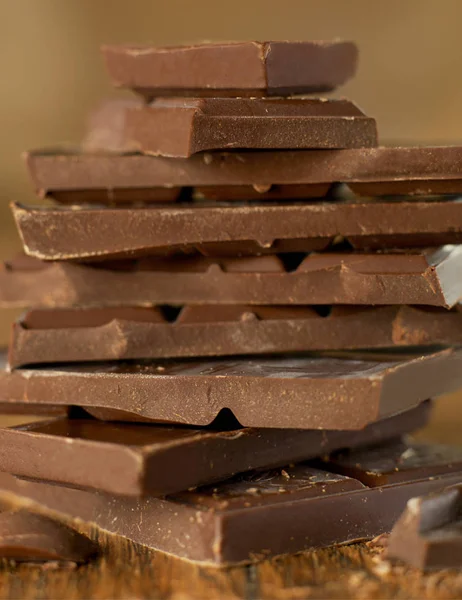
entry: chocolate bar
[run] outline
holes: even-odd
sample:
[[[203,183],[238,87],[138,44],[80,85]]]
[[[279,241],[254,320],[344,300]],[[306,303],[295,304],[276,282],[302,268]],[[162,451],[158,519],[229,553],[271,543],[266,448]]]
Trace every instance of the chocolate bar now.
[[[121,362],[71,365],[9,371],[0,371],[0,398],[2,402],[51,404],[81,407],[97,417],[125,420],[146,420],[203,426],[210,424],[223,409],[229,409],[242,426],[311,429],[361,429],[370,423],[414,407],[423,400],[457,390],[462,384],[462,350],[447,349],[437,352],[402,355],[398,353],[338,353],[334,356],[315,356],[204,360]]]
[[[264,557],[371,538],[389,531],[411,496],[432,492],[462,481],[462,454],[460,449],[446,448],[446,453],[439,447],[434,457],[430,446],[425,449],[423,460],[415,470],[414,460],[408,458],[409,451],[419,453],[419,446],[409,446],[393,464],[393,471],[402,473],[403,482],[368,488],[360,478],[352,478],[334,473],[329,462],[314,464],[304,463],[278,470],[239,475],[233,480],[161,499],[149,497],[142,499],[116,497],[100,492],[68,488],[41,482],[20,480],[8,474],[0,474],[0,495],[9,498],[15,493],[15,503],[26,502],[30,506],[94,523],[103,529],[164,552],[194,561],[222,564],[253,560]]]
[[[242,306],[241,305],[184,306],[174,322],[167,320],[168,314],[160,308],[109,308],[46,310],[31,310],[14,323],[9,349],[8,360],[11,368],[27,365],[100,361],[264,354],[332,350],[350,350],[409,346],[462,345],[462,313],[460,305],[452,312],[415,307],[318,307]],[[172,315],[177,311],[172,307]]]
[[[111,423],[95,420],[57,418],[53,420],[0,430],[0,446],[5,449],[0,455],[0,470],[33,479],[42,479],[72,486],[93,488],[110,493],[128,495],[166,495],[230,477],[236,473],[254,469],[275,467],[323,455],[344,447],[354,447],[378,443],[423,427],[429,419],[431,405],[428,401],[413,409],[374,423],[359,431],[332,431],[284,429],[243,429],[224,431],[123,423]]]
[[[282,200],[326,195],[334,183],[347,183],[357,194],[372,195],[410,195],[421,196],[462,193],[462,146],[443,147],[385,147],[344,150],[340,152],[334,150],[225,152],[207,152],[184,159],[108,153],[104,154],[87,154],[61,148],[39,150],[26,154],[27,167],[35,189],[41,197],[50,196],[56,201],[80,204],[86,202],[106,203],[181,200],[190,198],[190,188],[197,188],[206,198],[226,200]]]
[[[173,157],[188,157],[196,153],[209,150],[248,149],[302,149],[357,148],[377,146],[377,130],[375,120],[366,116],[356,105],[346,100],[305,99],[185,98],[158,98],[148,106],[134,102],[103,105],[93,119],[93,126],[90,132],[90,145],[84,141],[83,147],[88,151],[108,150],[105,142],[109,139],[111,148],[122,152],[139,151],[148,154]]]
[[[9,510],[0,512],[0,558],[12,559],[18,562],[37,562],[52,561],[82,563],[86,561],[97,553],[97,545],[87,537],[64,523],[41,514],[35,514],[26,510]]]
[[[281,305],[364,304],[396,305],[409,304],[451,307],[462,297],[462,248],[446,246],[442,248],[391,253],[370,253],[332,252],[319,254],[271,255],[248,258],[171,257],[86,265],[67,263],[47,263],[24,255],[0,264],[0,307],[31,306],[55,308],[82,307],[104,307],[201,304]]]
[[[13,203],[12,209],[26,254],[47,260],[100,260],[112,258],[126,258],[158,254],[198,253],[205,255],[238,255],[287,252],[303,252],[325,248],[341,239],[355,248],[377,248],[425,246],[462,243],[462,201],[433,202],[326,203],[236,206],[205,206],[198,208],[157,207],[153,208],[49,208],[25,207]]]
[[[462,532],[461,513],[462,503],[461,499],[462,485],[458,485],[423,497],[413,498],[408,501],[406,509],[394,526],[389,538],[387,557],[400,559],[414,567],[424,570],[455,568],[460,568],[462,564]]]
[[[267,41],[263,42],[232,42],[170,47],[107,45],[102,47],[105,64],[114,86],[132,89],[147,97],[163,95],[231,96],[286,95],[331,91],[343,84],[355,74],[357,63],[358,51],[354,42],[334,41],[289,42],[285,41]]]

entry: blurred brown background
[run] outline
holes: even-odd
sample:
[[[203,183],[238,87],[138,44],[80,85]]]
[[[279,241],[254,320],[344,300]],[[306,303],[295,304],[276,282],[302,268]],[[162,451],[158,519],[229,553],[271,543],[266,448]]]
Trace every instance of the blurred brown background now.
[[[337,93],[353,99],[369,114],[377,118],[382,141],[399,141],[419,143],[462,143],[462,0],[112,0],[0,0],[0,70],[1,74],[0,119],[1,128],[0,147],[0,258],[20,248],[7,207],[10,200],[31,201],[33,197],[20,157],[21,151],[35,147],[79,140],[86,113],[101,97],[112,94],[98,50],[101,43],[146,42],[163,45],[202,40],[286,39],[291,40],[344,38],[356,40],[361,51],[359,72],[356,79]],[[6,340],[8,315],[0,319],[0,339]],[[449,418],[453,428],[460,425]]]

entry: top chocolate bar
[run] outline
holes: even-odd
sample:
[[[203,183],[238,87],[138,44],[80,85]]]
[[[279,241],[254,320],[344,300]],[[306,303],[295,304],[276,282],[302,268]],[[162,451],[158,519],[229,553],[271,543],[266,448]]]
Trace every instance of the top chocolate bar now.
[[[332,91],[355,75],[358,55],[357,47],[353,42],[333,41],[289,42],[270,42],[244,42],[205,44],[161,48],[150,46],[103,46],[102,51],[113,85],[134,90],[148,98],[164,95],[219,96],[245,96],[288,95],[324,92]]]

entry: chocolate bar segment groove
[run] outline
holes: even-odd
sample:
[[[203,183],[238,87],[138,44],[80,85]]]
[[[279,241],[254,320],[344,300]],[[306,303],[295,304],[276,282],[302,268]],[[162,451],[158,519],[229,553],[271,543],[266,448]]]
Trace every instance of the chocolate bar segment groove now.
[[[454,391],[462,385],[462,352],[453,348],[437,352],[402,355],[394,353],[338,353],[334,356],[310,356],[283,358],[227,359],[203,360],[123,362],[78,365],[8,371],[0,371],[0,398],[2,402],[37,403],[78,406],[106,418],[99,410],[122,411],[121,420],[146,420],[195,425],[209,425],[224,407],[229,409],[242,426],[314,429],[361,429],[370,423],[413,407],[426,399]]]
[[[440,490],[449,485],[460,482],[462,477],[462,456],[442,473],[440,457],[432,461],[431,446],[427,452],[426,474],[424,479],[403,461],[394,467],[406,473],[406,483],[369,488],[358,480],[329,472],[329,463],[322,463],[316,467],[307,463],[286,467],[282,470],[252,473],[209,487],[170,496],[165,499],[116,497],[95,491],[78,490],[44,483],[20,480],[8,474],[0,474],[0,496],[17,504],[27,501],[29,508],[55,511],[60,515],[73,517],[96,524],[101,528],[162,551],[195,561],[222,564],[253,560],[264,557],[371,538],[390,530],[409,499],[413,496]]]
[[[462,242],[462,202],[458,201],[434,202],[321,203],[286,205],[208,206],[189,208],[166,207],[162,208],[81,208],[77,210],[69,208],[27,208],[13,203],[12,209],[25,251],[28,255],[47,260],[82,260],[133,257],[157,254],[191,253],[196,252],[209,255],[270,253],[304,251],[325,248],[341,237],[347,240],[354,248],[377,248],[455,244]]]
[[[355,44],[351,42],[335,41],[288,42],[284,41],[267,41],[263,42],[234,42],[158,48],[151,46],[103,46],[102,50],[107,70],[114,86],[134,89],[148,97],[163,95],[195,95],[228,96],[285,95],[331,91],[351,78],[356,70],[358,52]]]
[[[441,147],[388,147],[336,150],[221,152],[208,152],[183,159],[111,153],[87,154],[75,150],[62,148],[36,150],[25,155],[27,166],[35,189],[41,197],[48,196],[64,202],[98,202],[102,203],[165,200],[178,198],[182,187],[197,187],[208,197],[214,197],[214,188],[219,188],[219,199],[234,199],[232,187],[241,186],[240,199],[275,198],[279,199],[299,197],[301,192],[291,193],[291,188],[317,186],[316,194],[324,196],[332,184],[340,182],[347,183],[355,192],[370,195],[407,195],[426,196],[434,194],[462,194],[462,147],[457,146]],[[230,187],[229,196],[225,194],[224,186]],[[277,189],[281,186],[285,187],[280,194]]]
[[[276,305],[366,304],[395,305],[409,304],[451,307],[462,297],[462,247],[446,246],[438,249],[420,250],[392,253],[326,253],[322,254],[267,256],[247,258],[235,258],[175,257],[108,264],[81,265],[70,263],[48,263],[26,256],[17,257],[0,265],[0,307],[29,306],[56,308],[83,307],[129,307],[165,304],[185,305],[189,304]]]
[[[57,419],[0,430],[0,470],[24,477],[45,480],[80,487],[89,487],[110,493],[126,495],[166,495],[228,478],[237,473],[253,469],[272,468],[326,454],[344,447],[353,447],[379,443],[424,426],[430,415],[430,403],[426,402],[413,409],[372,424],[359,431],[341,431],[281,429],[244,429],[229,431],[202,430],[149,424],[112,423],[81,419]]]
[[[295,307],[209,306],[205,305],[200,307],[184,307],[174,322],[167,321],[159,308],[71,309],[42,311],[33,310],[24,315],[13,327],[8,356],[11,369],[26,365],[98,361],[242,355],[331,350],[350,350],[409,346],[462,345],[462,313],[459,307],[451,312],[408,307],[331,307],[329,316],[324,316],[311,307]]]

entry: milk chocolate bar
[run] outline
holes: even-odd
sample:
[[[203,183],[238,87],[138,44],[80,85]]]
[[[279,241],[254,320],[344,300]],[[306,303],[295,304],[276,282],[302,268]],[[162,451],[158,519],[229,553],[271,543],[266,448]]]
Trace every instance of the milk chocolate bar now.
[[[245,359],[233,359],[123,362],[84,364],[0,371],[0,398],[1,402],[78,406],[103,419],[146,420],[202,426],[210,424],[225,409],[229,410],[242,426],[311,429],[361,429],[370,423],[414,407],[423,400],[457,390],[462,384],[462,350],[448,349],[437,352],[416,352],[405,355],[396,352],[338,353],[334,356],[323,355]]]
[[[462,312],[460,306],[450,312],[433,309],[394,306],[377,308],[336,306],[332,307],[301,307],[218,305],[184,306],[174,322],[167,320],[170,315],[161,308],[109,308],[46,310],[31,310],[14,324],[10,342],[8,360],[11,368],[27,365],[99,361],[265,354],[333,350],[350,350],[409,346],[462,345]]]
[[[415,470],[415,462],[407,456],[420,453],[419,446],[410,446],[393,462],[393,471],[402,473],[402,483],[371,487],[364,484],[361,477],[353,478],[338,474],[328,461],[316,464],[304,463],[275,470],[249,473],[221,483],[161,499],[149,497],[142,499],[114,496],[101,492],[68,488],[41,482],[20,480],[9,474],[0,474],[0,495],[16,503],[27,502],[29,508],[53,511],[59,515],[73,517],[96,524],[101,528],[164,552],[194,561],[222,564],[245,561],[320,547],[372,538],[390,530],[411,497],[439,490],[462,481],[462,452],[447,446],[445,454],[439,446],[435,457],[427,445],[423,460]]]
[[[462,524],[461,520],[462,508],[462,484],[428,495],[410,499],[403,513],[394,526],[389,538],[387,553],[387,558],[396,558],[422,570],[457,568],[462,567]]]
[[[93,420],[61,418],[0,430],[0,470],[24,477],[45,480],[80,487],[88,487],[115,494],[132,495],[166,495],[230,477],[236,473],[254,469],[275,467],[323,455],[344,447],[354,447],[378,443],[423,427],[430,416],[430,403],[426,402],[408,411],[376,422],[359,431],[333,431],[282,429],[241,429],[225,431],[124,423],[112,423]]]
[[[107,45],[102,47],[105,64],[113,85],[132,89],[148,97],[163,95],[231,96],[286,95],[331,91],[343,84],[355,74],[357,63],[358,51],[354,42],[334,41],[289,42],[285,41],[267,41],[263,42],[232,42],[170,47]]]
[[[41,197],[49,196],[58,201],[79,204],[86,202],[107,203],[128,202],[171,201],[189,199],[191,188],[197,188],[205,198],[228,200],[278,200],[325,196],[334,183],[347,183],[357,194],[372,195],[409,195],[421,196],[462,193],[462,146],[442,147],[388,147],[349,149],[339,152],[334,150],[221,152],[208,152],[185,159],[176,159],[130,154],[85,154],[76,150],[60,148],[39,150],[26,154],[27,167],[35,189]],[[107,137],[100,142],[113,150]]]
[[[197,253],[205,255],[248,255],[265,253],[302,252],[322,249],[343,239],[355,248],[378,248],[428,246],[462,243],[462,201],[433,202],[322,203],[274,205],[218,206],[195,208],[160,207],[150,208],[51,208],[25,207],[13,203],[12,209],[25,251],[28,255],[47,260],[100,260],[112,258],[126,258],[159,254]]]
[[[148,106],[140,105],[125,106],[118,102],[117,107],[122,114],[118,115],[112,107],[102,106],[96,126],[104,132],[111,130],[113,138],[119,124],[122,130],[120,151],[136,151],[157,156],[178,157],[188,157],[201,151],[239,149],[326,149],[357,148],[377,146],[377,130],[375,120],[366,116],[357,106],[346,100],[298,99],[192,98],[158,98]],[[92,131],[92,139],[99,137],[98,131]]]
[[[41,562],[52,561],[82,563],[86,561],[97,553],[97,545],[87,537],[64,523],[45,515],[35,514],[24,509],[1,511],[0,516],[0,558],[12,559],[18,562]]]
[[[55,308],[82,307],[105,307],[201,304],[283,305],[364,304],[396,305],[409,304],[451,307],[462,297],[462,247],[446,246],[442,248],[391,253],[365,253],[339,252],[234,258],[177,257],[157,258],[86,265],[70,263],[49,263],[25,256],[19,256],[0,265],[0,307],[31,306]]]

